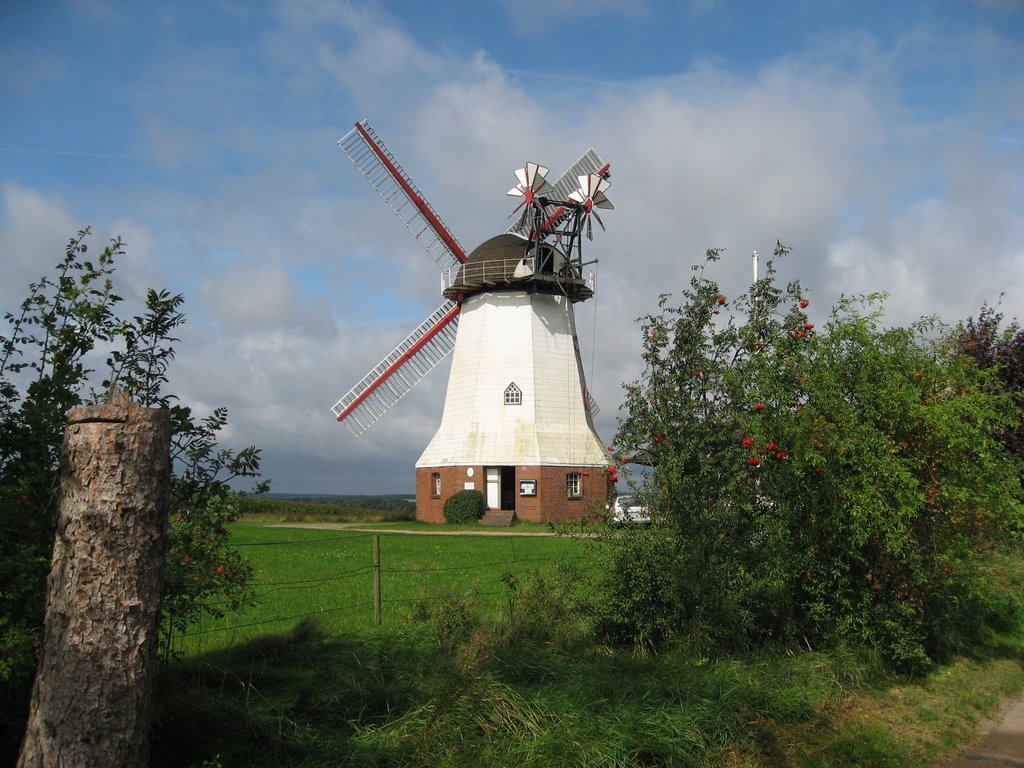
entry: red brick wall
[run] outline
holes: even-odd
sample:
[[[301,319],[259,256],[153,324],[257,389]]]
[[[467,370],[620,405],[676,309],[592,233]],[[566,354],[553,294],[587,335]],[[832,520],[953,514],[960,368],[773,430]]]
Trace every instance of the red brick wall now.
[[[518,519],[540,522],[568,522],[590,517],[603,512],[613,489],[607,478],[605,467],[517,466],[515,470],[515,512]],[[416,518],[424,522],[444,522],[443,509],[445,500],[471,483],[476,490],[486,493],[484,466],[476,466],[472,477],[467,476],[467,467],[417,468],[416,473]],[[566,494],[566,474],[574,471],[581,474],[581,497],[569,499]],[[518,495],[521,480],[536,480],[537,495],[532,497]],[[433,497],[433,475],[437,471],[441,476],[441,497]]]
[[[425,522],[444,523],[443,508],[445,500],[455,493],[464,489],[466,482],[472,482],[477,490],[485,492],[482,467],[474,467],[474,477],[467,477],[466,467],[441,467],[439,468],[417,468],[416,473],[416,519]],[[436,472],[441,474],[441,497],[433,497],[433,474]]]
[[[548,467],[540,467],[541,481],[539,494],[541,503],[538,516],[523,518],[545,522],[568,522],[591,518],[603,511],[608,502],[609,486],[604,467]],[[577,498],[568,498],[566,491],[566,475],[571,472],[577,472],[581,474],[580,483],[581,496]]]

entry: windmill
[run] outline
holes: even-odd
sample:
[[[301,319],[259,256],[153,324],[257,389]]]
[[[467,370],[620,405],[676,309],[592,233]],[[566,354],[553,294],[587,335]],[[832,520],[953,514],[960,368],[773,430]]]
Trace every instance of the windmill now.
[[[442,304],[332,407],[335,414],[358,437],[454,350],[441,424],[416,464],[416,518],[442,522],[444,501],[458,490],[473,489],[483,491],[489,517],[540,520],[580,518],[607,499],[614,473],[592,421],[597,409],[587,389],[576,335],[573,304],[593,297],[593,276],[582,259],[582,240],[592,238],[594,220],[604,228],[595,208],[612,208],[607,198],[609,167],[590,149],[552,185],[546,180],[548,169],[533,162],[516,171],[517,184],[507,193],[520,199],[512,227],[467,253],[371,126],[364,120],[337,143],[433,259],[441,272]]]

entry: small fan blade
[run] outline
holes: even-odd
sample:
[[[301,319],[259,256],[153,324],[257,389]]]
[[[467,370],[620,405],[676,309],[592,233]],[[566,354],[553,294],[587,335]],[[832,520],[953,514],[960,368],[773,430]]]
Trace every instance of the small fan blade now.
[[[513,211],[513,215],[523,207],[523,211],[517,223],[517,229],[523,229],[528,222],[536,226],[535,220],[540,222],[544,207],[538,196],[552,192],[554,188],[546,181],[545,177],[549,169],[534,162],[529,162],[523,167],[515,171],[519,184],[506,194],[525,198]]]
[[[614,207],[603,192],[611,185],[608,180],[598,174],[578,175],[579,188],[568,195],[569,199],[583,206],[581,214],[586,220],[586,229],[585,233],[588,239],[592,239],[593,230],[591,217],[596,219],[602,230],[606,228],[594,209],[599,208],[610,209]]]
[[[553,190],[552,186],[546,181],[545,177],[549,169],[534,162],[528,162],[526,166],[515,171],[519,184],[506,194],[516,196],[530,196],[526,192],[531,192],[535,195],[545,194]]]
[[[580,187],[570,195],[570,199],[582,203],[590,199],[592,206],[610,209],[614,207],[603,192],[611,185],[608,180],[596,174],[592,174],[585,176],[578,176]]]
[[[527,185],[529,188],[533,189],[535,193],[540,194],[550,190],[551,186],[545,179],[549,169],[536,163],[529,162],[526,167]]]

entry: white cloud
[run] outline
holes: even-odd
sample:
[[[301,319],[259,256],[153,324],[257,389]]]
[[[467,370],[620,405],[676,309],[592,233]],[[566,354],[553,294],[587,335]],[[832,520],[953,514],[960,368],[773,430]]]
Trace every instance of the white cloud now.
[[[0,251],[4,258],[3,278],[0,282],[0,306],[13,310],[27,295],[28,286],[61,261],[68,243],[84,225],[76,220],[63,201],[46,196],[38,191],[7,183],[2,186],[2,206],[0,220]]]
[[[201,282],[199,300],[207,307],[215,320],[229,333],[243,331],[247,334],[258,335],[269,329],[294,327],[299,324],[300,307],[295,287],[288,275],[279,268],[255,264],[237,263],[218,273],[208,274]]]

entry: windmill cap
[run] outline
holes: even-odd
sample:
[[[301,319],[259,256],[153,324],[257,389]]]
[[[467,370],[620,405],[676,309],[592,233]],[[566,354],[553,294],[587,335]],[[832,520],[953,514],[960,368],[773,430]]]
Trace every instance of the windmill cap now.
[[[577,272],[568,265],[564,254],[546,243],[540,243],[539,256],[536,244],[519,235],[506,233],[488,239],[472,251],[465,262],[459,266],[455,280],[443,292],[447,298],[465,297],[477,293],[506,290],[521,290],[568,295],[573,302],[589,299],[594,293]]]

